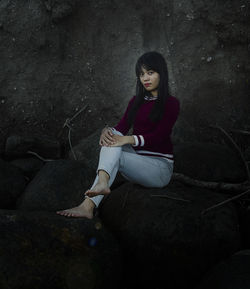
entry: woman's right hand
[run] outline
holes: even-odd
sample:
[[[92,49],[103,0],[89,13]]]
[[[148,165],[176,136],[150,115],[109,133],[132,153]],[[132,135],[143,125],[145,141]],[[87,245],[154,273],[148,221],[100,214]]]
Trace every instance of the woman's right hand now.
[[[111,129],[112,128],[106,127],[102,130],[102,132],[100,137],[99,144],[102,146],[109,146],[113,144],[114,144],[113,133]]]

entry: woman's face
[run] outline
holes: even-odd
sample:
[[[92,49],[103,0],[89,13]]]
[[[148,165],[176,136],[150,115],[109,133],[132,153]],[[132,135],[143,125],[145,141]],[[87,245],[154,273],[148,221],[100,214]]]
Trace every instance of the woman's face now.
[[[153,96],[157,96],[159,83],[160,81],[160,77],[159,73],[158,73],[153,70],[146,70],[146,69],[142,67],[140,75],[140,80],[145,89],[150,92]]]

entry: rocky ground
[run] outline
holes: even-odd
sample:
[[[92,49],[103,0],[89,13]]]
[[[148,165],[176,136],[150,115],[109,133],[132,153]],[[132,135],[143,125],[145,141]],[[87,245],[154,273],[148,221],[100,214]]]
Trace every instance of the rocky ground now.
[[[43,156],[46,151],[48,159],[43,161],[33,154],[26,153],[24,148],[32,148],[31,143],[22,139],[15,148],[19,154],[6,150],[6,159],[0,161],[0,196],[1,200],[0,221],[1,236],[0,241],[0,284],[1,288],[66,288],[112,288],[131,289],[146,288],[195,289],[209,288],[220,285],[215,288],[230,288],[228,278],[238,286],[249,287],[249,252],[250,233],[248,224],[250,203],[248,197],[237,199],[213,209],[207,210],[215,205],[225,201],[238,193],[233,190],[209,189],[188,185],[174,179],[163,189],[150,189],[129,183],[119,175],[113,185],[111,194],[104,198],[95,217],[91,220],[68,218],[56,215],[57,210],[78,205],[84,199],[83,192],[90,187],[96,171],[85,161],[86,154],[94,161],[95,149],[89,152],[89,144],[83,141],[73,149],[78,160],[58,157],[59,151],[55,150],[49,153],[50,142],[38,148]],[[245,168],[233,150],[221,144],[197,143],[184,143],[176,146],[175,173],[184,174],[190,178],[207,182],[236,184],[244,183],[247,178]],[[239,279],[239,274],[244,275],[243,280]],[[191,162],[196,165],[190,166]]]

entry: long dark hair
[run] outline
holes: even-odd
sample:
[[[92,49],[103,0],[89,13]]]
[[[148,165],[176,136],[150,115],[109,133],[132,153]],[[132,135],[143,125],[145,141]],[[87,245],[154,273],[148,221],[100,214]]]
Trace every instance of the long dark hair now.
[[[135,68],[137,78],[136,91],[136,96],[132,106],[128,114],[128,122],[131,127],[135,119],[136,113],[141,105],[144,101],[145,94],[151,96],[151,93],[146,91],[140,80],[140,73],[142,72],[142,68],[155,71],[160,74],[160,80],[158,88],[158,96],[150,113],[149,117],[152,122],[156,122],[162,118],[164,113],[166,100],[170,96],[169,91],[169,86],[168,71],[166,62],[163,56],[159,52],[151,51],[153,52],[148,52],[142,55],[137,61]]]

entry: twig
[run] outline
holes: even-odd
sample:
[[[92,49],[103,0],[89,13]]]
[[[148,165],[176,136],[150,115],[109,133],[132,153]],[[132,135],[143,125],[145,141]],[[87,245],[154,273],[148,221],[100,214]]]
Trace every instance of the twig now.
[[[248,165],[239,147],[228,133],[222,128],[218,126],[211,126],[209,127],[214,128],[220,130],[229,142],[230,144],[239,156],[244,166],[247,176],[248,181],[250,181],[250,173]]]
[[[192,201],[188,200],[185,199],[172,197],[168,195],[151,195],[151,197],[153,197],[166,198],[170,199],[182,201],[186,202],[190,202]]]
[[[73,120],[82,112],[89,106],[87,105],[85,105],[85,106],[81,108],[78,112],[77,111],[75,115],[73,115],[73,116],[69,121],[69,122],[73,122],[71,121]]]
[[[71,151],[73,156],[76,161],[77,159],[75,152],[74,152],[71,140],[71,131],[73,130],[72,125],[72,121],[82,112],[89,106],[87,105],[86,105],[83,107],[78,111],[70,118],[68,118],[66,119],[62,128],[57,137],[59,138],[60,137],[62,133],[64,128],[67,127],[69,129],[68,134],[68,139]]]
[[[88,105],[86,105],[83,107],[78,111],[70,118],[67,118],[64,123],[62,127],[57,136],[58,139],[60,137],[62,133],[64,128],[66,127],[70,128],[68,127],[72,127],[72,126],[71,122],[82,112],[86,109],[87,109]]]
[[[69,128],[68,135],[68,139],[71,151],[75,160],[77,160],[77,158],[74,151],[71,140],[71,128]]]
[[[230,131],[232,132],[241,134],[250,136],[250,131],[241,130],[231,129]]]
[[[186,184],[198,187],[210,189],[216,189],[228,191],[240,191],[248,189],[250,185],[248,181],[241,183],[234,183],[214,182],[210,182],[198,180],[192,178],[187,176],[180,173],[173,173],[172,179],[175,180],[179,181]]]
[[[221,202],[202,211],[201,215],[202,214],[204,214],[210,210],[211,210],[218,207],[228,203],[229,202],[237,199],[244,195],[245,195],[250,192],[250,189],[248,189],[248,190],[242,193],[231,198]]]
[[[35,152],[31,151],[27,151],[27,153],[35,156],[39,159],[45,162],[55,161],[53,160],[55,159],[46,159],[41,156]]]

